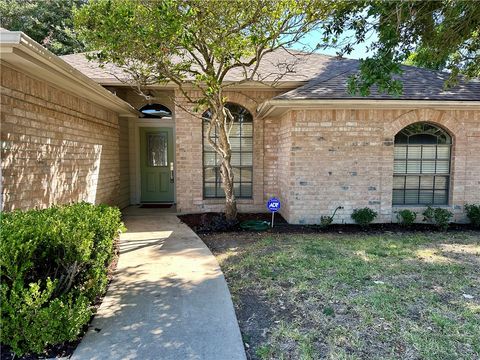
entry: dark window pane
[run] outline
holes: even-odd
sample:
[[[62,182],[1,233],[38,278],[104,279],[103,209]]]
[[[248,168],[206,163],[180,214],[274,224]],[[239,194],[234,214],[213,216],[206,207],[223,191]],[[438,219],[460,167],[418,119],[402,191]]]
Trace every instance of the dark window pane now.
[[[242,183],[241,186],[241,196],[244,197],[252,197],[252,183]]]
[[[449,135],[445,134],[440,134],[438,137],[438,144],[451,144],[451,137]]]
[[[392,201],[393,205],[400,205],[404,204],[404,191],[402,190],[393,190],[393,197]]]
[[[418,204],[418,194],[419,194],[418,190],[405,190],[405,204]]]
[[[216,195],[215,188],[215,184],[213,183],[205,183],[204,190],[204,196],[207,197],[215,197]]]
[[[437,137],[433,135],[425,134],[419,134],[417,135],[413,135],[409,137],[409,144],[436,144],[437,142]]]
[[[403,133],[398,133],[395,137],[395,144],[407,144],[408,142],[408,137]]]
[[[446,205],[448,202],[448,195],[446,190],[435,190],[434,195],[434,204],[437,205]]]
[[[420,191],[419,204],[424,204],[428,205],[433,203],[433,190],[422,190]]]
[[[167,133],[162,132],[157,134],[147,134],[147,165],[151,167],[158,167],[167,166],[167,158],[168,150],[167,152],[168,144],[167,140],[168,138]]]

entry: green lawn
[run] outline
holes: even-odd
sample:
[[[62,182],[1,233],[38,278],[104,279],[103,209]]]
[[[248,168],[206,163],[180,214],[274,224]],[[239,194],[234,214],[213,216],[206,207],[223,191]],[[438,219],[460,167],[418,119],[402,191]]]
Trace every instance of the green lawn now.
[[[205,241],[217,256],[227,279],[232,294],[249,358],[258,359],[447,359],[480,359],[480,232],[453,232],[368,235],[316,234],[295,235],[239,233],[204,236]]]

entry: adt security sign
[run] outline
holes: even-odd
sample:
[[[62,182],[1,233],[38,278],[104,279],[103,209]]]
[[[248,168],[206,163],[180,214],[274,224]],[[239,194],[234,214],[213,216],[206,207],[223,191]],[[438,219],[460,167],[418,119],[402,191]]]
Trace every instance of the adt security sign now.
[[[273,229],[274,221],[274,216],[275,212],[279,211],[281,207],[281,203],[280,202],[277,198],[273,197],[268,200],[267,205],[268,210],[272,212],[271,228],[272,227]]]
[[[276,212],[281,208],[281,204],[279,200],[277,198],[273,197],[274,198],[270,198],[267,203],[267,208],[272,212]]]

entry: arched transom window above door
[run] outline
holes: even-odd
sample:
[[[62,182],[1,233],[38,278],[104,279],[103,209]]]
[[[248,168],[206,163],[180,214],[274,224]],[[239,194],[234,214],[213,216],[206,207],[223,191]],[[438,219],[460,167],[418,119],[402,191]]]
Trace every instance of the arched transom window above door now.
[[[228,103],[224,106],[229,109],[235,119],[229,136],[232,152],[231,163],[234,173],[234,193],[237,198],[251,198],[253,191],[253,117],[249,111],[240,105],[232,103]],[[220,171],[221,156],[214,151],[213,147],[208,143],[207,133],[211,115],[208,110],[202,115],[203,119],[203,190],[204,198],[221,198],[226,196],[222,187]],[[216,144],[218,141],[217,129],[213,128],[211,134],[211,138]]]
[[[143,118],[171,118],[172,114],[171,110],[167,107],[163,105],[154,103],[156,104],[149,104],[145,105],[138,110],[143,114]]]
[[[394,148],[394,164],[393,197],[392,201],[393,205],[448,205],[451,169],[451,150],[452,140],[449,134],[443,129],[435,125],[425,122],[411,124],[395,135]]]

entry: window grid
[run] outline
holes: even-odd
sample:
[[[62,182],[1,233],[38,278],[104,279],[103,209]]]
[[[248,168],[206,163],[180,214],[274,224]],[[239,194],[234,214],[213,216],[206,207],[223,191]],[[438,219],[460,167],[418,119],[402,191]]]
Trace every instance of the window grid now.
[[[438,128],[439,135],[436,139],[436,144],[408,143],[398,144],[396,137],[394,163],[395,161],[393,195],[393,205],[448,205],[448,200],[450,183],[451,163],[451,144],[449,135],[442,130]],[[420,152],[419,156],[414,156],[408,151],[420,148]],[[434,149],[434,151],[428,151],[426,156],[425,149]],[[396,149],[406,148],[405,150],[397,152]],[[439,155],[439,149],[443,150],[441,155]],[[431,183],[431,186],[426,186],[425,183]],[[443,167],[439,168],[439,164],[443,164]],[[405,170],[398,172],[398,168]],[[427,168],[427,162],[431,164]],[[411,172],[412,168],[417,171]],[[431,128],[433,125],[427,125]],[[434,153],[434,156],[428,156]],[[419,135],[414,133],[411,135]],[[439,139],[441,135],[443,139]],[[448,152],[444,150],[448,148]]]
[[[231,135],[229,138],[231,143],[238,138],[238,150],[232,150],[232,159],[236,154],[238,157],[238,165],[232,165],[234,173],[234,192],[236,197],[241,198],[252,198],[253,191],[253,123],[250,115],[248,112],[248,118],[240,123],[235,116],[235,121],[233,126],[237,125],[239,130],[238,135]],[[203,185],[203,190],[204,198],[224,198],[225,196],[222,184],[220,170],[220,156],[212,149],[205,148],[209,145],[206,135],[206,129],[209,119],[203,120]],[[213,156],[215,166],[210,164],[206,166],[205,159],[208,155]],[[207,171],[213,170],[215,181],[207,181]],[[211,137],[216,144],[218,140],[217,129],[213,128]],[[252,127],[249,131],[250,135],[245,135],[244,126]],[[249,145],[246,150],[242,140],[250,140]],[[231,104],[227,104],[234,115],[236,113],[231,109],[239,105]],[[212,193],[207,190],[208,187],[213,185],[214,191]],[[251,164],[244,165],[245,162],[249,162]],[[246,111],[243,107],[241,111]],[[251,155],[246,158],[245,160],[246,155]],[[248,179],[244,179],[247,175]]]

